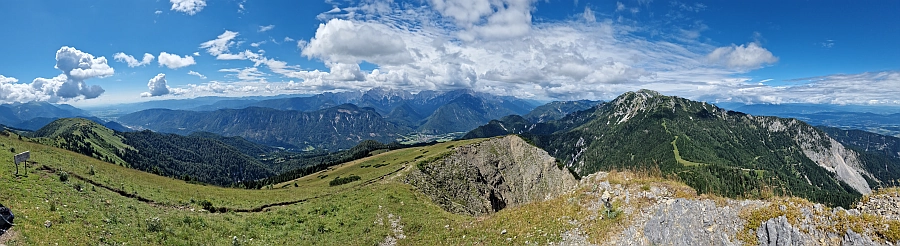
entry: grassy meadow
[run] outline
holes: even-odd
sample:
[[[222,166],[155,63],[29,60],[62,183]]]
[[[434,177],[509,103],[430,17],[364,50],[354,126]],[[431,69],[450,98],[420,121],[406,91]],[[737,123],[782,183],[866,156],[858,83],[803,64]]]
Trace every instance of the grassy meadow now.
[[[561,232],[571,227],[566,220],[557,219],[578,216],[580,207],[566,197],[504,210],[494,215],[477,218],[452,214],[441,209],[412,187],[392,179],[419,160],[438,155],[458,146],[482,140],[442,143],[437,145],[392,151],[337,166],[322,172],[260,190],[235,189],[188,183],[126,168],[64,150],[20,140],[14,135],[0,137],[0,159],[6,164],[0,165],[0,202],[12,209],[16,216],[14,227],[0,242],[9,245],[59,244],[76,245],[164,244],[169,245],[277,245],[371,245],[394,240],[399,245],[443,244],[464,245],[508,243],[519,244],[558,241]],[[14,176],[13,154],[31,150],[31,162],[26,175]],[[360,180],[337,186],[328,185],[336,177],[346,177],[352,175],[360,176]],[[228,208],[225,213],[213,213],[203,210],[202,201],[209,201],[213,206]],[[260,212],[234,212],[285,202],[292,204],[267,207]],[[25,173],[20,164],[20,175]]]

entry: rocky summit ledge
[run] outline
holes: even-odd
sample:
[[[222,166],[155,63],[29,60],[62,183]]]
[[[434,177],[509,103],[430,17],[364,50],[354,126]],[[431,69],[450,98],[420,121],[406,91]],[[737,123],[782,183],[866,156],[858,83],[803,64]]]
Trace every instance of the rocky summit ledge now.
[[[616,209],[626,217],[620,224],[610,229],[603,239],[593,241],[583,232],[592,230],[593,220],[609,219],[603,215],[583,221],[571,221],[575,227],[562,235],[563,241],[558,245],[897,245],[900,238],[900,223],[897,219],[899,202],[896,192],[881,192],[866,198],[858,205],[861,209],[830,208],[820,204],[815,204],[799,198],[772,198],[765,200],[739,200],[691,194],[691,190],[674,182],[637,176],[629,173],[608,173],[602,172],[582,178],[578,191],[591,198],[583,205],[590,211],[602,211],[605,195],[617,203]]]

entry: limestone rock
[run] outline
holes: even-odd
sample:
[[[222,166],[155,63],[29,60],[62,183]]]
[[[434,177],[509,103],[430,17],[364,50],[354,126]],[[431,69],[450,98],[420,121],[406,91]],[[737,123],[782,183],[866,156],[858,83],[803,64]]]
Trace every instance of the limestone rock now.
[[[500,138],[494,138],[476,144],[455,147],[448,157],[428,163],[424,163],[409,173],[404,181],[414,186],[427,195],[438,205],[450,212],[477,216],[495,212],[509,206],[515,206],[531,202],[547,200],[569,191],[577,184],[576,180],[567,170],[557,167],[555,159],[543,150],[529,144],[517,136],[508,136]]]

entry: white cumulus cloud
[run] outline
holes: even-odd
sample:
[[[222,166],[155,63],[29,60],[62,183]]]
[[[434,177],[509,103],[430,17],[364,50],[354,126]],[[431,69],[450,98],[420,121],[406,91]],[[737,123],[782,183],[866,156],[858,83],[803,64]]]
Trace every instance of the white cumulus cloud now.
[[[158,62],[161,66],[165,66],[171,69],[176,69],[196,64],[194,60],[193,56],[187,55],[181,57],[175,54],[170,54],[165,52],[161,52],[158,57]]]
[[[155,57],[149,53],[145,53],[142,59],[142,60],[139,61],[132,56],[131,55],[127,55],[122,52],[121,52],[114,54],[114,59],[119,62],[125,62],[130,67],[134,67],[143,66],[149,64],[153,61]]]
[[[89,85],[84,82],[88,79],[109,77],[115,73],[114,69],[108,65],[106,57],[96,57],[73,47],[63,46],[56,53],[56,63],[55,68],[63,72],[52,78],[35,78],[30,84],[20,83],[18,79],[0,75],[0,102],[12,102],[45,101],[56,102],[70,100],[92,99],[98,97],[106,91],[98,85]]]
[[[365,61],[381,64],[401,64],[411,62],[412,58],[406,47],[405,42],[386,25],[337,19],[333,19],[319,26],[314,37],[302,49],[302,54],[311,58],[319,58],[327,62],[354,63]],[[298,46],[305,43],[298,41]]]
[[[148,83],[149,92],[145,92],[141,93],[141,97],[153,97],[166,95],[170,93],[170,90],[167,84],[166,75],[161,73],[150,79]]]
[[[78,80],[83,80],[96,77],[106,77],[114,74],[114,69],[109,66],[105,57],[100,57],[96,58],[92,55],[81,51],[71,47],[64,46],[57,51],[56,56],[57,62],[55,68],[56,68],[64,72],[70,78]]]
[[[532,12],[534,0],[430,0],[431,6],[443,16],[453,19],[457,26],[464,29],[458,33],[461,39],[470,41],[477,38],[494,39],[503,39],[520,37],[528,33],[532,26]]]
[[[169,0],[172,5],[171,10],[185,13],[189,15],[193,15],[202,11],[206,4],[206,0]]]
[[[772,53],[755,42],[752,42],[745,45],[733,45],[725,47],[718,47],[706,56],[711,62],[721,64],[729,68],[740,69],[755,69],[767,64],[772,64],[777,62],[778,58],[772,54]]]

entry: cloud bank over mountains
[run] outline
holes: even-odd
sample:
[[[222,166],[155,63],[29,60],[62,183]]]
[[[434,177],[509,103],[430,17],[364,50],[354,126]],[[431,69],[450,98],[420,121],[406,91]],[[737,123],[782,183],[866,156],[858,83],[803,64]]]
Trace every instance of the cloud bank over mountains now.
[[[389,87],[411,91],[467,88],[482,92],[526,98],[560,100],[613,98],[623,92],[647,88],[696,100],[769,103],[900,104],[900,71],[890,71],[832,75],[775,83],[767,78],[755,78],[752,73],[783,62],[777,53],[766,48],[766,43],[757,32],[742,42],[719,43],[706,37],[709,27],[700,20],[686,18],[687,14],[708,11],[705,5],[672,4],[671,22],[657,22],[638,17],[651,2],[618,2],[614,9],[604,10],[589,5],[560,20],[547,20],[533,15],[544,1],[528,0],[430,0],[415,3],[387,0],[334,2],[334,8],[317,16],[320,23],[312,36],[270,37],[263,40],[251,40],[248,36],[261,33],[269,34],[285,29],[284,25],[260,23],[243,33],[227,28],[218,35],[198,43],[183,55],[161,52],[156,56],[146,52],[139,58],[120,52],[112,56],[119,64],[138,69],[181,69],[194,65],[188,73],[194,83],[170,83],[163,72],[150,79],[144,97],[221,95],[234,96],[309,93]],[[0,76],[0,102],[84,100],[99,97],[105,91],[98,86],[88,86],[84,80],[113,76],[114,71],[103,56],[98,57],[64,46],[57,54],[57,68],[63,73],[53,78],[36,78],[29,85],[16,78]],[[170,0],[172,10],[191,17],[203,11],[208,2],[201,0]],[[283,58],[288,56],[302,57],[322,64],[317,68],[302,67]],[[269,54],[261,48],[282,45],[296,48],[292,54]],[[221,63],[199,64],[213,58]],[[148,66],[155,60],[160,66]]]

